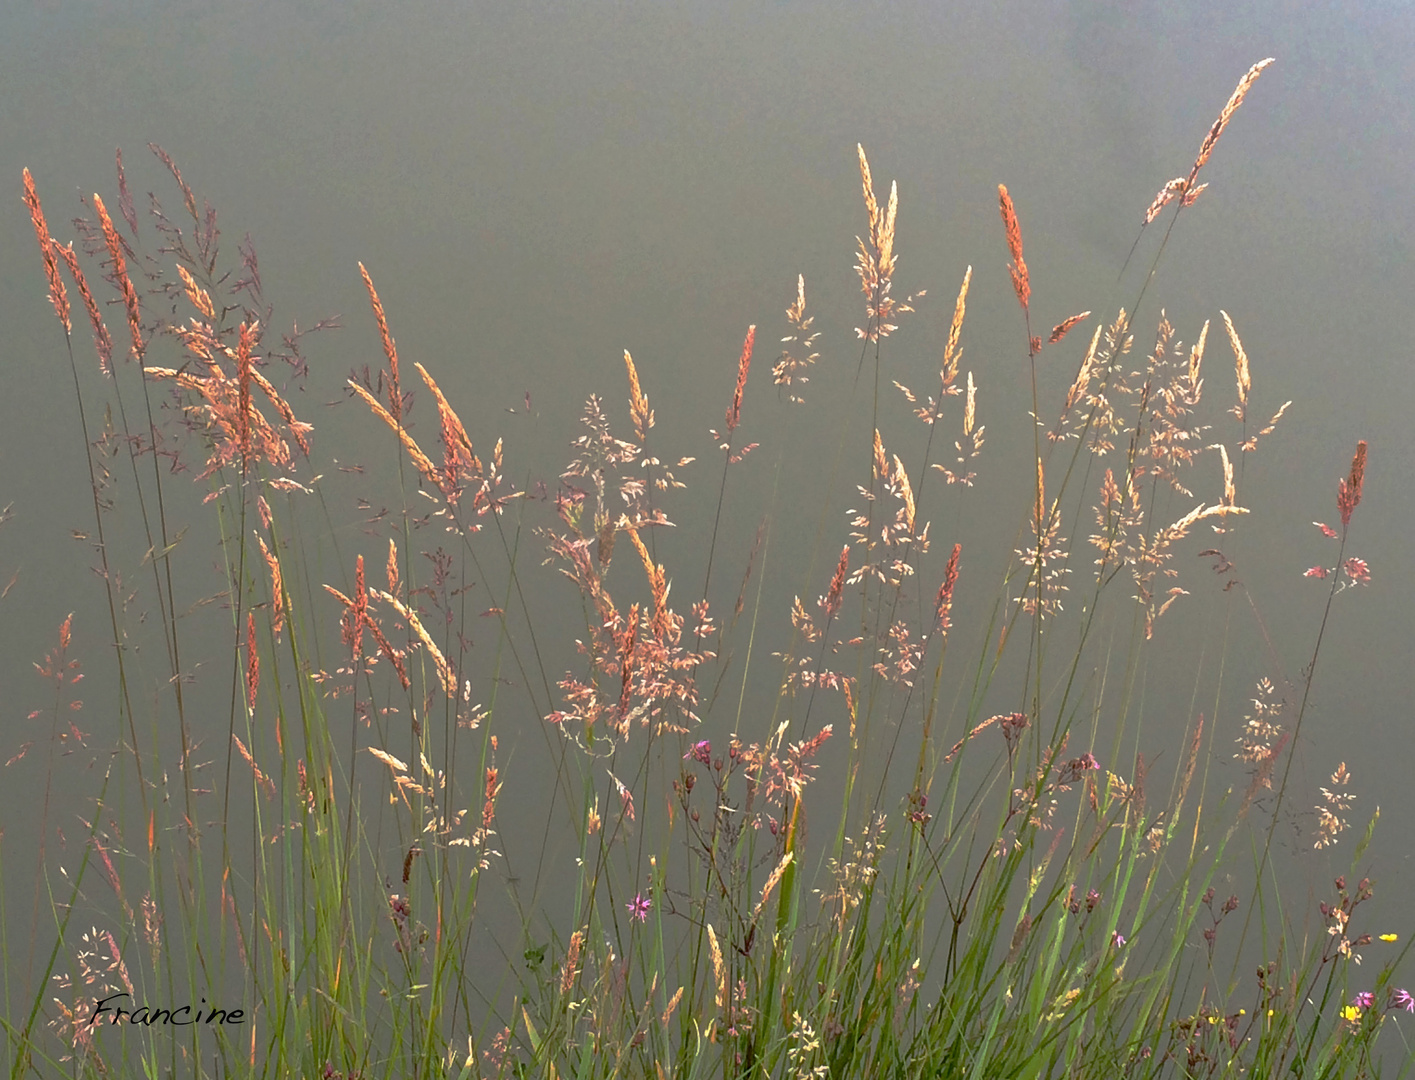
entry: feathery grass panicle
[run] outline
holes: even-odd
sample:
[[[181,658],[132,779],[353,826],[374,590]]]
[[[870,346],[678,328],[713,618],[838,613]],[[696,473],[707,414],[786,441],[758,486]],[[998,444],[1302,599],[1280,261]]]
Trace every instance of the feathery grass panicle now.
[[[428,458],[405,428],[377,399],[354,380],[350,379],[346,384],[369,405],[370,409],[394,431],[404,446],[415,466],[433,486],[437,487],[447,498],[451,498],[452,492],[442,471]]]
[[[240,325],[236,358],[237,372],[238,407],[236,413],[236,425],[237,443],[240,453],[243,473],[250,467],[252,449],[250,420],[252,409],[250,390],[252,363],[251,351],[254,339],[254,327],[243,321]]]
[[[739,358],[736,381],[732,403],[727,410],[725,420],[727,434],[733,433],[739,423],[744,391],[752,356],[756,327],[752,324],[747,331]]]
[[[272,634],[278,639],[284,627],[285,613],[285,603],[283,577],[279,561],[270,550],[263,537],[258,537],[258,542],[269,572],[271,583],[271,618]]]
[[[795,301],[786,309],[786,315],[793,332],[780,339],[785,347],[772,370],[774,385],[787,387],[787,401],[793,404],[802,404],[805,400],[795,386],[809,382],[808,372],[821,354],[814,350],[821,333],[813,331],[814,316],[806,316],[804,275],[800,273]]]
[[[184,179],[178,167],[168,153],[155,143],[148,143],[148,148],[166,167],[173,177],[182,193],[185,207],[194,221],[200,221],[195,194],[191,188]]]
[[[56,261],[48,228],[30,171],[25,167],[23,171],[24,200],[29,209],[32,223],[40,249],[45,272],[49,287],[49,299],[67,335],[71,334],[70,308],[66,290],[58,273]]]
[[[397,595],[400,591],[400,573],[398,552],[396,542],[391,536],[389,542],[389,551],[385,566],[388,590],[390,594]]]
[[[1340,481],[1338,499],[1338,507],[1340,512],[1343,528],[1348,527],[1354,510],[1361,500],[1367,455],[1367,444],[1365,440],[1360,440],[1352,460],[1349,477]]]
[[[1248,399],[1251,388],[1251,377],[1248,357],[1231,318],[1226,311],[1219,311],[1225,324],[1235,358],[1238,403],[1232,411],[1239,422],[1245,422]]]
[[[829,618],[833,618],[839,612],[843,597],[843,588],[849,566],[850,546],[847,542],[842,548],[835,572],[832,577],[827,593],[820,601],[820,605],[826,613]]]
[[[1001,720],[1009,719],[1011,714],[1005,716],[1000,714],[991,716],[980,722],[968,731],[966,735],[954,744],[943,759],[945,763],[952,761],[969,741]]]
[[[113,343],[71,243],[67,245],[60,245],[57,241],[51,240],[52,248],[64,262],[77,288],[88,315],[94,336],[95,348],[102,373],[110,378],[113,374],[112,357]]]
[[[901,301],[894,300],[891,295],[893,276],[897,261],[894,251],[898,198],[897,183],[892,183],[887,207],[881,208],[876,197],[869,164],[862,146],[857,145],[868,224],[868,239],[857,237],[858,250],[856,268],[866,300],[867,325],[855,331],[861,340],[877,343],[898,328],[891,320],[903,313],[912,312],[914,299],[925,295],[924,290]]]
[[[254,757],[243,741],[233,732],[232,739],[240,755],[250,767],[258,789],[265,795],[267,802],[273,802],[277,794],[274,782],[259,766]]]
[[[390,396],[389,409],[395,421],[401,424],[402,410],[402,402],[399,377],[399,361],[395,342],[390,332],[383,305],[369,273],[362,262],[358,262],[359,270],[370,298],[371,306],[377,322],[384,351],[389,364],[390,384]]]
[[[667,612],[667,586],[664,566],[655,564],[637,529],[627,529],[631,541],[644,566],[650,586],[655,609],[654,621],[656,630],[662,625],[666,626]]]
[[[1199,172],[1208,161],[1218,140],[1247,93],[1260,74],[1275,61],[1270,57],[1255,64],[1242,76],[1232,94],[1203,140],[1200,150],[1185,182],[1186,204],[1191,202],[1199,191],[1193,189],[1193,183]]]
[[[1339,834],[1349,826],[1345,817],[1356,797],[1353,793],[1344,790],[1351,778],[1345,762],[1341,762],[1330,778],[1333,790],[1326,787],[1319,787],[1324,802],[1315,807],[1318,817],[1314,849],[1320,849],[1336,845]]]
[[[953,594],[959,574],[959,563],[961,552],[961,544],[955,543],[946,566],[944,579],[940,586],[935,602],[935,623],[941,635],[946,636],[951,626],[950,614],[953,600]]]
[[[246,640],[247,662],[245,683],[247,708],[249,712],[254,713],[260,677],[259,655],[257,645],[254,612],[247,610]]]
[[[1076,325],[1090,316],[1091,311],[1085,311],[1067,318],[1061,323],[1054,327],[1048,338],[1048,344],[1054,344],[1060,342],[1065,335]]]
[[[182,280],[189,300],[207,320],[214,320],[215,316],[214,306],[210,296],[196,281],[189,271],[182,264],[178,263],[177,268],[178,273]]]
[[[1224,484],[1223,507],[1235,507],[1236,491],[1234,481],[1234,469],[1228,455],[1226,445],[1222,443],[1214,444],[1220,455]]]
[[[1007,244],[1012,263],[1009,267],[1009,271],[1019,303],[1025,312],[1029,307],[1030,289],[1028,270],[1023,255],[1023,245],[1020,227],[1011,197],[1005,185],[998,184],[1000,213],[1004,224]]]
[[[626,348],[623,354],[630,386],[630,411],[636,434],[642,444],[647,438],[647,433],[654,425],[654,415],[650,407],[648,397],[642,392],[637,371],[630,353]]]
[[[911,484],[906,470],[898,454],[893,454],[893,482],[904,504],[905,520],[910,537],[914,534],[916,519],[916,506]]]
[[[970,264],[966,269],[955,304],[955,309],[949,331],[940,372],[942,383],[945,388],[951,387],[957,376],[962,351],[960,346],[962,325],[966,314],[966,301],[971,279],[972,268]]]
[[[770,896],[794,859],[794,852],[787,851],[772,870],[762,888],[760,897],[752,913],[752,919],[754,923],[760,916],[765,907]]]
[[[115,148],[116,169],[119,191],[119,210],[135,239],[138,233],[138,225],[134,201],[127,183],[124,167],[121,148]]]
[[[1185,177],[1177,177],[1167,182],[1159,191],[1143,216],[1142,221],[1142,227],[1152,223],[1168,203],[1185,192],[1187,184]]]
[[[1211,322],[1206,319],[1197,340],[1191,348],[1188,369],[1188,380],[1196,398],[1200,394],[1202,382],[1199,376],[1206,345],[1207,336]]]
[[[715,978],[715,1004],[718,1009],[723,1009],[729,1001],[726,969],[721,948],[713,926],[709,923],[706,928]]]
[[[93,201],[110,258],[114,282],[122,296],[127,315],[132,343],[131,357],[141,359],[145,350],[140,306],[137,292],[128,274],[123,248],[123,243],[116,230],[101,197],[95,192]]]
[[[415,362],[415,367],[433,395],[438,409],[442,440],[444,447],[443,490],[452,494],[464,478],[482,479],[484,471],[481,461],[474,452],[472,443],[462,422],[431,375],[420,362]]]
[[[1203,140],[1200,150],[1188,175],[1174,178],[1166,183],[1159,191],[1142,218],[1142,227],[1152,223],[1167,204],[1178,197],[1181,207],[1192,206],[1208,184],[1194,184],[1199,172],[1209,160],[1218,140],[1247,93],[1262,71],[1274,62],[1274,58],[1267,58],[1254,65],[1245,73]]]
[[[406,605],[390,592],[373,589],[373,594],[391,605],[423,644],[432,660],[449,701],[458,697],[458,685],[456,676],[441,650],[429,633],[414,609]]]
[[[356,664],[362,662],[362,633],[366,629],[373,635],[382,652],[394,666],[403,690],[407,690],[411,684],[401,654],[395,650],[378,624],[370,614],[364,568],[363,555],[359,555],[356,560],[355,593],[353,600],[330,585],[324,583],[323,588],[341,602],[346,609],[343,625],[343,637],[345,644],[350,647]]]
[[[250,370],[250,378],[262,391],[285,423],[292,436],[306,456],[310,455],[311,448],[308,436],[313,429],[313,425],[298,420],[289,404],[258,367],[252,366]]]
[[[1087,393],[1096,362],[1097,350],[1105,326],[1101,325],[1096,328],[1092,339],[1074,380],[1068,391],[1064,408],[1064,412],[1069,414]]]
[[[561,970],[559,985],[561,996],[568,995],[574,987],[579,974],[581,950],[585,939],[585,930],[577,929],[571,936]]]

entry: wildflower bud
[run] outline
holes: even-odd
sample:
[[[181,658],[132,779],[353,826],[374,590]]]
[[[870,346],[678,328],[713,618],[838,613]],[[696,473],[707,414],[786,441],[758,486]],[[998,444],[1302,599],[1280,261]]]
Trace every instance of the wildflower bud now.
[[[690,813],[691,820],[695,822],[695,823],[699,821],[700,817],[699,812],[697,808],[693,808]]]
[[[714,770],[721,771],[723,767],[723,762],[720,756],[714,760]]]
[[[1329,918],[1332,910],[1328,904],[1324,902],[1319,902],[1319,909],[1324,919]]]
[[[1222,913],[1225,915],[1237,910],[1239,906],[1239,898],[1235,895],[1231,895],[1222,907]]]
[[[1215,894],[1215,890],[1211,887],[1206,890],[1206,891],[1203,897],[1203,902],[1206,906],[1211,904]]]
[[[1372,939],[1370,934],[1363,934],[1358,937],[1354,943],[1355,947],[1363,947],[1369,945]]]
[[[689,774],[685,777],[684,784],[687,791],[690,793],[695,785],[695,777],[693,774]]]
[[[1346,888],[1346,881],[1344,875],[1342,875],[1335,879],[1335,885],[1338,891],[1344,892]]]
[[[1087,892],[1086,899],[1086,909],[1088,913],[1092,912],[1100,899],[1100,895],[1097,890],[1092,889]]]
[[[1210,945],[1214,944],[1216,937],[1216,933],[1213,927],[1203,929],[1203,936]]]

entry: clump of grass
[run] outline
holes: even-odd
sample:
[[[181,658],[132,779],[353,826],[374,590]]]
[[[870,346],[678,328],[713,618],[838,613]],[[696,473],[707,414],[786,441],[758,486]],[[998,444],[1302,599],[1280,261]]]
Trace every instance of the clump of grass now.
[[[1003,232],[1032,375],[1028,506],[1004,567],[934,536],[973,514],[986,463],[978,379],[962,366],[971,267],[963,274],[933,392],[895,385],[928,436],[916,461],[880,395],[884,347],[924,292],[896,301],[898,187],[881,207],[863,147],[858,150],[867,219],[856,266],[866,300],[857,375],[874,359],[866,429],[842,421],[838,461],[855,475],[843,532],[801,556],[800,592],[777,623],[760,610],[777,522],[742,552],[718,551],[733,483],[765,427],[751,373],[756,326],[740,347],[722,429],[706,433],[718,455],[712,526],[693,566],[658,538],[690,504],[693,439],[660,431],[638,366],[626,351],[628,438],[601,397],[588,398],[570,462],[544,499],[508,481],[505,444],[474,439],[426,365],[411,390],[372,273],[359,266],[387,364],[347,379],[348,403],[387,429],[393,512],[316,463],[312,427],[289,404],[308,371],[296,332],[274,341],[254,250],[224,268],[215,220],[163,152],[191,224],[149,207],[158,247],[145,248],[119,157],[120,232],[99,196],[79,231],[127,319],[132,347],[119,359],[76,252],[52,239],[28,171],[24,188],[70,360],[93,497],[95,557],[107,601],[112,660],[100,666],[120,723],[109,737],[82,732],[70,714],[83,632],[66,619],[39,672],[53,684],[46,778],[54,791],[70,779],[56,746],[111,745],[73,869],[46,846],[63,808],[45,799],[30,936],[41,952],[23,960],[5,944],[11,1075],[777,1077],[1363,1075],[1379,1069],[1379,1030],[1415,1002],[1393,979],[1402,951],[1362,980],[1361,951],[1381,947],[1359,911],[1375,886],[1341,877],[1313,913],[1290,908],[1268,881],[1271,844],[1334,595],[1371,577],[1345,546],[1367,465],[1363,441],[1338,492],[1340,553],[1306,576],[1333,580],[1300,693],[1265,671],[1246,722],[1229,721],[1223,674],[1176,742],[1141,738],[1145,678],[1163,618],[1185,595],[1173,563],[1203,525],[1219,538],[1203,554],[1231,590],[1245,458],[1273,433],[1288,405],[1255,433],[1247,426],[1253,372],[1232,318],[1223,315],[1236,366],[1235,430],[1218,433],[1201,377],[1209,323],[1187,348],[1162,312],[1144,358],[1132,356],[1136,302],[1095,325],[1061,401],[1044,402],[1035,364],[1092,313],[1032,333],[1033,288],[1015,199],[999,186]],[[801,275],[772,377],[793,409],[826,369]],[[1244,75],[1186,175],[1164,186],[1144,222],[1174,203],[1164,242],[1204,186],[1196,178],[1267,60]],[[222,580],[194,585],[195,540],[172,520],[191,499],[183,469],[203,484]],[[507,783],[540,789],[542,851],[521,852],[508,843]],[[75,359],[63,263],[93,326],[104,405]],[[544,737],[554,774],[516,776],[501,741],[532,723]],[[1326,790],[1316,845],[1338,842],[1350,801],[1343,762]],[[1208,777],[1234,739],[1247,788],[1227,796]],[[352,551],[334,522],[351,499],[372,515]],[[222,676],[191,676],[212,638],[225,641]],[[751,664],[776,664],[775,695],[756,699]],[[573,625],[547,625],[539,589],[573,612]],[[1244,872],[1247,839],[1249,887],[1219,900],[1220,875]],[[559,879],[547,853],[565,840],[576,871]],[[174,1027],[174,1012],[201,1002],[203,1022]],[[1351,860],[1354,877],[1375,831],[1373,814]],[[538,867],[529,900],[510,864]],[[990,611],[978,602],[987,573],[1000,574]],[[413,407],[425,390],[436,411],[428,430]],[[693,582],[686,610],[674,606],[673,580]],[[564,635],[578,656],[555,670]],[[555,572],[536,569],[535,537]]]

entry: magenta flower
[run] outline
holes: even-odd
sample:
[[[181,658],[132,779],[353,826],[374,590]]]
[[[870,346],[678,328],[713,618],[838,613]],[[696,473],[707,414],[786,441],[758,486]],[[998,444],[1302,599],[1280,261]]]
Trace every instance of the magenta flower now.
[[[705,765],[711,765],[711,755],[710,744],[708,740],[703,740],[696,743],[684,756],[684,760],[691,758]]]
[[[1126,943],[1126,938],[1118,931],[1114,931],[1112,934],[1112,946],[1118,949],[1123,947]]]
[[[625,905],[631,917],[641,922],[646,922],[652,903],[651,898],[644,897],[639,892],[634,899]]]
[[[1391,994],[1390,1007],[1403,1008],[1405,1011],[1415,1013],[1415,999],[1409,992],[1404,989],[1394,989]]]
[[[1357,1007],[1363,1009],[1367,1009],[1372,1007],[1374,1003],[1374,997],[1372,992],[1367,991],[1357,993],[1353,999],[1352,1004]]]

